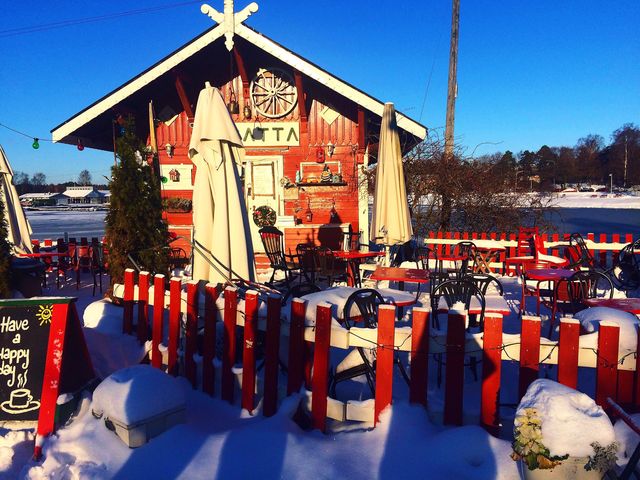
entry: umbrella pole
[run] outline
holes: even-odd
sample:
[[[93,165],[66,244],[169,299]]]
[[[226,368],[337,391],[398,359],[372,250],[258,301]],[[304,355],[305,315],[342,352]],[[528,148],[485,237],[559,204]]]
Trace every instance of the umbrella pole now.
[[[225,144],[221,143],[221,148],[223,165],[223,169],[225,181],[224,183],[225,187],[225,196],[226,200],[225,205],[227,224],[227,252],[229,264],[229,278],[232,274],[232,264],[231,249],[230,226],[229,199],[228,185],[227,170],[227,160],[225,157]]]

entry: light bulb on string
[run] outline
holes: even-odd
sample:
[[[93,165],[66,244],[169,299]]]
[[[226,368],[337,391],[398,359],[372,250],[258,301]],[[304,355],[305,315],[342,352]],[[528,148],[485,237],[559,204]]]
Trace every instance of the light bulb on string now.
[[[79,151],[83,151],[85,147],[80,139],[77,139],[77,148]]]
[[[40,146],[39,144],[39,140],[38,138],[34,138],[32,145],[32,148],[38,150]]]

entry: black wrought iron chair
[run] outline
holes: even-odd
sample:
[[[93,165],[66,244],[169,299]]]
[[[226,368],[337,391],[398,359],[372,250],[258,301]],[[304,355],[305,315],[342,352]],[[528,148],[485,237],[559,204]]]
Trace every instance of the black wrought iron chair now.
[[[344,326],[348,329],[352,327],[377,328],[377,316],[378,306],[387,303],[376,289],[361,289],[352,293],[348,298],[344,306],[343,319]],[[355,347],[363,363],[338,371],[337,369],[331,380],[330,393],[332,397],[336,398],[336,387],[338,383],[365,375],[367,383],[374,396],[375,392],[376,344],[372,344],[372,348]],[[398,356],[394,355],[394,361],[398,366],[405,381],[409,382],[409,378]]]
[[[335,257],[334,253],[330,248],[321,246],[316,248],[316,254],[317,266],[316,277],[318,281],[325,281],[330,288],[334,281],[347,281],[346,265],[344,261]],[[354,284],[357,288],[361,286],[361,280],[359,270],[355,268],[354,275]]]
[[[549,335],[552,331],[556,313],[573,315],[588,307],[582,301],[591,298],[613,298],[614,287],[610,278],[602,272],[594,270],[581,270],[576,272],[570,277],[558,281],[555,286],[552,299]]]
[[[318,268],[317,247],[311,244],[298,244],[296,247],[296,251],[302,274],[308,279],[310,283],[315,283],[316,279],[316,275]]]
[[[454,245],[452,252],[454,267],[448,270],[455,276],[453,277],[460,279],[468,273],[473,272],[476,268],[476,262],[477,250],[475,244],[470,241],[461,241]]]
[[[296,272],[300,273],[302,269],[297,254],[285,254],[284,249],[283,232],[273,226],[265,226],[260,229],[259,232],[264,248],[266,254],[270,262],[270,266],[273,270],[272,276],[267,284],[272,287],[275,275],[278,270],[283,272],[285,277],[285,282],[287,290],[291,288],[291,280],[294,273]]]
[[[474,283],[482,293],[482,294],[486,296],[489,289],[492,285],[498,295],[502,296],[504,292],[503,286],[501,282],[495,277],[489,274],[483,273],[467,273],[463,278],[464,280],[468,280]]]
[[[469,321],[468,330],[477,326],[479,332],[483,331],[485,310],[486,306],[485,296],[481,291],[472,281],[465,279],[452,279],[444,282],[436,286],[433,290],[431,297],[432,318],[435,327],[439,329],[440,327],[438,316],[439,311],[442,306],[440,302],[442,298],[446,304],[447,309],[451,309],[455,304],[462,304],[467,312],[470,310],[472,299],[476,298],[481,312],[475,315],[469,315]],[[437,380],[438,387],[442,381],[442,368],[445,363],[442,354],[435,356],[438,365]],[[476,380],[478,379],[477,368],[478,361],[475,356],[471,356],[469,360],[465,365],[469,366]]]
[[[614,262],[613,267],[605,272],[609,277],[617,289],[628,291],[640,288],[640,238],[626,245],[619,253],[616,260]]]
[[[586,244],[582,236],[578,233],[572,233],[569,238],[569,250],[568,254],[569,258],[569,263],[565,268],[572,269],[578,269],[583,268],[592,269],[597,267],[597,262],[591,251],[587,248]]]

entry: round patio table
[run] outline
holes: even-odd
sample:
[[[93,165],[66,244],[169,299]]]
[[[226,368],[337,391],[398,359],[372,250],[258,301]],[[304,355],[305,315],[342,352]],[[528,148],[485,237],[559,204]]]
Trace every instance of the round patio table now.
[[[571,277],[576,272],[572,270],[559,268],[535,268],[533,269],[529,269],[524,272],[522,285],[523,285],[521,308],[524,308],[525,302],[524,294],[526,289],[526,280],[532,280],[537,281],[535,293],[537,298],[537,314],[540,315],[540,284],[544,282],[550,282],[550,291],[553,292],[555,288],[555,282]]]
[[[607,307],[616,309],[631,313],[635,315],[640,314],[640,298],[592,298],[583,300],[584,304],[590,307]]]
[[[363,259],[380,257],[385,255],[385,252],[362,251],[334,251],[333,253],[335,257],[345,260],[347,264],[347,285],[351,287],[358,285],[359,273],[359,264]]]

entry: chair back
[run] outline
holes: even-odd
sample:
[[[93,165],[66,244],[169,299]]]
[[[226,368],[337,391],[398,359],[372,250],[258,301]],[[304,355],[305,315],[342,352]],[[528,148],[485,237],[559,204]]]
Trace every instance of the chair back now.
[[[570,261],[568,268],[578,268],[583,267],[588,268],[592,268],[596,267],[596,260],[592,253],[588,248],[581,234],[577,233],[572,233],[569,239],[569,247],[570,251],[569,255]]]
[[[468,273],[472,272],[475,268],[477,251],[476,246],[472,241],[461,241],[454,245],[453,256],[462,258],[459,269],[456,272],[457,277],[460,278]]]
[[[440,268],[437,253],[435,249],[424,246],[418,246],[417,249],[417,261],[418,267],[425,270],[436,271],[440,271]]]
[[[539,231],[538,227],[519,227],[516,250],[516,256],[535,256],[536,249],[533,242],[534,238],[539,235]]]
[[[619,288],[626,290],[634,290],[640,287],[640,252],[640,239],[626,245],[619,253],[617,258],[614,263],[611,273],[615,279]]]
[[[377,325],[377,315],[378,305],[386,303],[384,299],[378,291],[374,289],[359,289],[351,294],[347,299],[343,310],[344,324],[348,329],[360,322],[367,328],[375,328]]]
[[[611,279],[601,272],[593,270],[586,271],[577,271],[571,277],[563,279],[557,282],[554,292],[554,297],[558,310],[562,311],[569,310],[574,314],[586,308],[583,301],[590,298],[612,298],[614,289]]]
[[[481,332],[483,329],[486,303],[485,296],[473,282],[465,279],[455,279],[446,281],[436,286],[433,290],[431,297],[432,316],[436,319],[436,324],[438,324],[437,319],[439,305],[441,297],[445,300],[446,304],[449,309],[460,302],[464,305],[464,309],[468,311],[470,307],[472,298],[476,297],[480,304],[481,311],[477,318]]]
[[[266,226],[259,229],[259,233],[267,256],[270,262],[272,268],[285,266],[283,239],[283,232],[272,226]]]
[[[400,267],[403,262],[414,262],[419,263],[418,252],[418,247],[416,241],[412,239],[402,244],[391,246],[391,252],[390,267]]]
[[[79,267],[87,268],[91,266],[91,261],[90,248],[88,244],[82,245],[83,244],[76,246],[75,255],[76,253],[76,266]]]
[[[319,292],[321,289],[313,283],[306,282],[304,283],[298,284],[287,290],[285,294],[282,299],[282,305],[285,305],[289,299],[299,298],[307,294]]]
[[[484,273],[467,273],[463,278],[463,280],[467,280],[475,284],[482,293],[482,294],[486,296],[488,290],[491,285],[495,286],[497,293],[501,296],[503,295],[504,291],[502,284],[497,278],[492,275]]]

